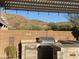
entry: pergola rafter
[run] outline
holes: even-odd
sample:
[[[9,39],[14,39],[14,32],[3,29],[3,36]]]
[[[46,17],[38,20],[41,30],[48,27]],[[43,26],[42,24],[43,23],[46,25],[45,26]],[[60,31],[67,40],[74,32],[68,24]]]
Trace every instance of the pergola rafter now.
[[[22,10],[34,11],[43,12],[55,12],[68,13],[79,13],[79,0],[1,0],[0,3],[0,7],[4,7],[5,9],[9,9]]]

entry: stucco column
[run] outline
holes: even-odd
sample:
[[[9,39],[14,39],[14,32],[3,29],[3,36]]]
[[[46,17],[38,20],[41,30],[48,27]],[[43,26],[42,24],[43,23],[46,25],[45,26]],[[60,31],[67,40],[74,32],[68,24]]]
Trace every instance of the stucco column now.
[[[38,58],[37,54],[38,56],[38,50],[37,49],[39,45],[40,47],[40,44],[31,42],[32,43],[26,42],[25,43],[21,43],[22,45],[22,50],[21,59],[33,59],[31,58],[36,59]]]
[[[25,44],[22,44],[22,50],[21,59],[25,59]]]

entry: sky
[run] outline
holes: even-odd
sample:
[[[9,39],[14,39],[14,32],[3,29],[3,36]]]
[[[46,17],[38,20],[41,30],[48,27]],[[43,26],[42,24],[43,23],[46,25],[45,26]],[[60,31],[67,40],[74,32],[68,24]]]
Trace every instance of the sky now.
[[[18,11],[14,10],[7,10],[6,12],[10,14],[14,14],[23,16],[27,18],[28,19],[33,19],[47,22],[63,22],[68,21],[66,15],[63,13],[54,13],[42,12],[36,12],[28,11],[24,11],[16,10]]]

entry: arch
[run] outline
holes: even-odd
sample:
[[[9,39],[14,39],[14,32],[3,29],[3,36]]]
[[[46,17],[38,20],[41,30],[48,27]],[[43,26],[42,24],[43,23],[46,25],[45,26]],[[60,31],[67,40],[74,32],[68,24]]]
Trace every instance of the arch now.
[[[4,24],[0,23],[0,27],[4,26],[2,25]]]

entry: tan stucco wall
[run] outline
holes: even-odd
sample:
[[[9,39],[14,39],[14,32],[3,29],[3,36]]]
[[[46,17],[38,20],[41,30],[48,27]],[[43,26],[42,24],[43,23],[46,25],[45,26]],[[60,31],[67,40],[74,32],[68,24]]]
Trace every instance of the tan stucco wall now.
[[[0,33],[0,58],[1,58],[5,57],[4,50],[6,47],[7,46],[9,45],[9,39],[10,37],[14,37],[15,41],[15,46],[18,46],[18,44],[20,41],[21,40],[35,40],[36,38],[50,36],[48,37],[53,37],[58,40],[75,40],[75,39],[70,31],[38,31],[24,30],[1,30]]]

